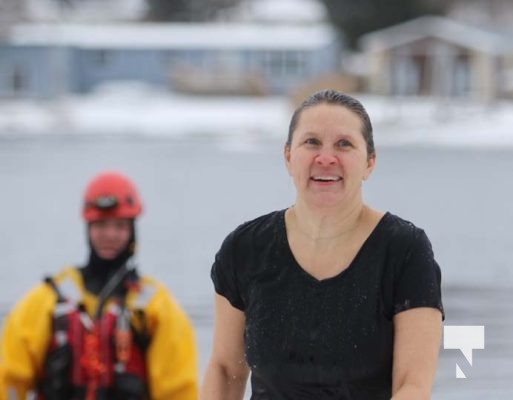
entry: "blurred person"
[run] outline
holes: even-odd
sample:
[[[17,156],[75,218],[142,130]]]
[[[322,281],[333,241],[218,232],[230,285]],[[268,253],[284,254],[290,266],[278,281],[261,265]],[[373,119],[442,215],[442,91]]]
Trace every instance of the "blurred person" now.
[[[4,371],[2,394],[10,399],[25,399],[34,391],[37,399],[55,400],[104,399],[137,400],[142,399],[197,400],[197,356],[193,330],[188,318],[164,286],[152,278],[139,275],[133,260],[136,244],[136,232],[135,221],[142,211],[141,201],[134,185],[129,178],[118,172],[101,172],[91,180],[85,191],[82,215],[86,223],[88,243],[90,251],[86,266],[66,268],[54,277],[50,277],[29,292],[6,317],[1,340],[0,368]]]
[[[354,98],[333,90],[326,90],[314,94],[303,102],[293,114],[284,151],[286,167],[295,184],[297,198],[291,207],[261,216],[238,227],[226,237],[213,262],[211,274],[215,289],[215,319],[213,347],[200,396],[202,400],[241,400],[244,395],[247,378],[251,371],[251,400],[336,400],[394,400],[429,399],[437,364],[443,316],[441,297],[441,273],[428,238],[422,229],[394,214],[373,209],[363,202],[362,182],[368,179],[375,166],[376,156],[370,119],[364,107]]]

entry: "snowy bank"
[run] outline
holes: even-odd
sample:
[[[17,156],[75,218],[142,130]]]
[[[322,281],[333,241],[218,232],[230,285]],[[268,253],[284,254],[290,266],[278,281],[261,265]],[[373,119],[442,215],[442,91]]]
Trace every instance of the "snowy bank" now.
[[[10,101],[0,100],[0,135],[8,136],[57,134],[62,135],[77,135],[128,134],[175,137],[196,136],[218,136],[252,140],[284,139],[293,107],[287,97],[200,97],[177,95],[135,83],[119,85],[107,85],[86,96],[68,96],[52,101],[16,100]],[[413,144],[455,146],[475,146],[496,147],[513,146],[513,102],[500,102],[485,104],[451,100],[379,97],[366,95],[356,95],[366,107],[374,124],[376,144],[381,145],[408,145]]]

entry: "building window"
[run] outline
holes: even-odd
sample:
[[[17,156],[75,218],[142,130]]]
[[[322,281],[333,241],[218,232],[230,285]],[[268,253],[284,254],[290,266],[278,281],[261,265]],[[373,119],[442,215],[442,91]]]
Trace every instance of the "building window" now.
[[[302,75],[304,72],[304,59],[302,53],[290,51],[275,51],[266,53],[264,58],[264,62],[266,74],[273,76],[288,77]]]
[[[419,69],[419,64],[415,62],[413,58],[409,56],[397,56],[393,61],[391,70],[392,78],[392,94],[397,95],[415,95],[419,94],[421,77]]]
[[[13,94],[22,93],[28,90],[28,75],[24,69],[18,65],[13,68],[8,79],[9,79],[9,84],[10,90]]]
[[[24,90],[26,86],[26,81],[24,76],[23,75],[23,74],[19,68],[16,68],[13,73],[12,76],[12,87],[14,92],[19,92]]]
[[[228,73],[232,73],[239,74],[244,71],[244,67],[243,60],[241,53],[234,51],[222,51],[212,54],[212,67],[216,70]]]
[[[461,55],[456,58],[454,69],[454,94],[457,96],[463,96],[468,95],[471,91],[471,69],[469,57],[464,55]]]
[[[101,50],[96,50],[94,54],[94,60],[95,64],[99,66],[104,67],[108,66],[112,61],[112,51],[107,50],[103,49],[99,49]]]
[[[285,52],[284,65],[285,73],[288,75],[302,75],[304,71],[304,60],[301,53],[297,52]]]

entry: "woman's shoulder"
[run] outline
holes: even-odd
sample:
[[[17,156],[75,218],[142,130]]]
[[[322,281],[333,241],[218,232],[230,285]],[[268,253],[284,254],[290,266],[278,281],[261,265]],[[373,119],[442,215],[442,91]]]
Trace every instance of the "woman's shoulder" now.
[[[284,224],[284,217],[285,209],[281,210],[276,210],[244,222],[235,228],[229,235],[232,239],[250,238],[253,239],[260,236],[265,236],[273,234]]]
[[[423,228],[417,225],[411,221],[390,212],[386,212],[380,224],[382,228],[381,232],[383,236],[387,238],[387,242],[394,247],[398,247],[407,249],[413,246],[431,246],[430,242]]]
[[[424,230],[409,220],[387,211],[384,215],[382,219],[381,224],[391,233],[395,235],[404,235],[408,236],[413,235],[417,235]]]
[[[273,211],[242,223],[239,225],[224,238],[218,255],[227,254],[246,254],[248,251],[258,249],[269,244],[281,236],[285,229],[284,216],[285,210]]]

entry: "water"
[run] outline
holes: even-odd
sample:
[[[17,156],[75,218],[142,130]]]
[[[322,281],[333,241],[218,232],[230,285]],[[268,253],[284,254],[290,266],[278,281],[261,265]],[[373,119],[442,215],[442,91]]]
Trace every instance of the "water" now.
[[[192,140],[136,137],[82,137],[58,135],[39,138],[0,138],[0,240],[3,259],[0,275],[0,313],[5,313],[12,303],[46,274],[59,270],[66,263],[82,263],[86,256],[85,230],[79,214],[83,186],[92,175],[105,168],[119,169],[134,178],[143,196],[145,211],[138,224],[138,257],[142,271],[164,281],[190,315],[195,327],[200,351],[200,369],[203,374],[211,343],[213,293],[209,273],[213,257],[225,235],[241,222],[271,210],[283,208],[293,203],[294,191],[282,159],[282,144],[273,141],[248,143],[221,138],[205,138]],[[405,147],[378,149],[377,167],[364,188],[365,201],[377,208],[391,211],[426,229],[443,272],[443,291],[448,325],[485,325],[486,349],[474,351],[474,366],[469,366],[458,350],[442,350],[433,398],[438,400],[479,399],[486,397],[496,400],[511,399],[513,394],[513,294],[513,274],[509,260],[511,244],[509,229],[513,224],[511,173],[513,169],[513,150],[476,150]],[[455,379],[455,362],[460,365],[468,379]]]

